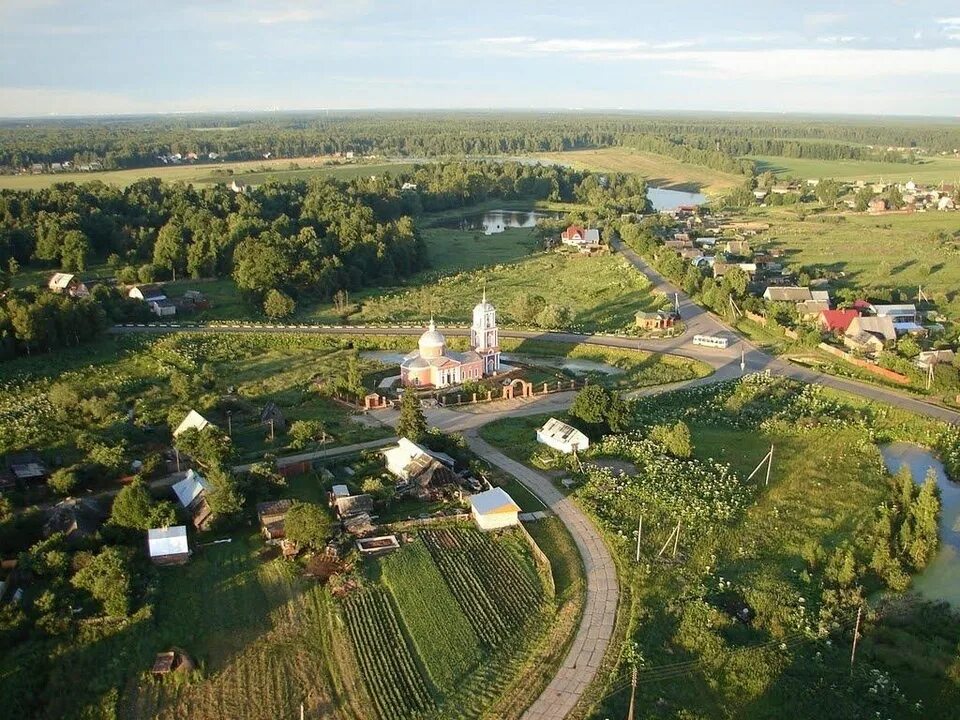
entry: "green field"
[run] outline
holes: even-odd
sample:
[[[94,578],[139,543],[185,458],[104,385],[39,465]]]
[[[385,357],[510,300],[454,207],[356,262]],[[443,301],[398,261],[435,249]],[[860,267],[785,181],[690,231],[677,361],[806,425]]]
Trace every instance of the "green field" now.
[[[960,639],[960,615],[910,598],[881,600],[876,530],[877,508],[899,492],[884,470],[876,443],[897,439],[924,442],[956,457],[960,437],[944,425],[829,391],[809,389],[789,381],[753,379],[738,384],[697,389],[642,399],[635,410],[636,433],[596,442],[582,457],[584,473],[564,471],[582,481],[572,495],[605,533],[615,553],[623,602],[629,607],[629,636],[641,653],[637,706],[658,708],[651,717],[743,718],[766,717],[908,717],[951,718],[960,698],[959,666],[954,650]],[[483,436],[520,461],[550,469],[562,465],[534,442],[521,442],[544,417],[505,419],[483,429]],[[691,430],[694,452],[690,460],[673,458],[642,438],[650,424],[685,419]],[[624,717],[629,699],[629,666],[626,662],[609,678],[591,718]],[[851,674],[849,646],[857,604],[869,597],[856,666]],[[776,451],[769,485],[764,486],[764,472],[748,484],[746,478],[773,444]],[[615,458],[638,468],[620,478],[592,465]],[[634,562],[637,520],[644,517],[640,564]],[[732,609],[745,604],[755,616],[748,624],[734,619]],[[674,561],[668,539],[679,518],[682,532]],[[656,559],[666,544],[666,561]]]
[[[769,171],[779,175],[808,179],[830,178],[849,181],[862,180],[866,181],[905,182],[911,180],[921,183],[936,185],[942,182],[949,183],[960,183],[960,159],[947,157],[926,157],[916,164],[847,160],[826,160],[782,157],[778,156],[748,156],[757,163],[757,173]]]
[[[819,219],[809,216],[801,222],[792,211],[774,208],[756,208],[749,213],[748,219],[770,222],[771,227],[755,242],[783,250],[790,266],[815,265],[832,274],[838,274],[837,285],[862,288],[867,294],[871,288],[897,288],[911,299],[915,299],[918,285],[949,316],[960,318],[960,217],[956,213],[938,212],[873,216],[851,213]]]
[[[35,175],[0,175],[0,189],[24,190],[43,189],[62,182],[86,183],[96,181],[124,187],[144,178],[157,177],[166,182],[181,182],[203,185],[230,184],[234,179],[258,186],[269,179],[286,180],[299,180],[317,176],[327,176],[343,180],[387,173],[394,175],[410,171],[414,164],[407,162],[373,161],[343,161],[339,165],[329,158],[293,158],[208,164],[167,166],[86,173],[79,172]]]
[[[670,189],[702,192],[711,195],[718,194],[743,183],[743,178],[702,166],[685,163],[673,158],[624,147],[613,147],[593,150],[582,150],[537,154],[534,158],[546,162],[562,164],[579,169],[603,172],[636,173],[642,175],[650,185]]]

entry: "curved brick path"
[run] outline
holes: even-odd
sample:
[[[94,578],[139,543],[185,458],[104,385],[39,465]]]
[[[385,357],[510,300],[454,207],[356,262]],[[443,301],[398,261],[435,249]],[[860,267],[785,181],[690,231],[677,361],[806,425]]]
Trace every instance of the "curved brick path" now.
[[[619,592],[615,568],[607,547],[589,519],[569,500],[561,494],[545,476],[511,459],[481,439],[475,430],[469,430],[464,434],[472,451],[511,475],[542,499],[561,520],[574,538],[584,565],[586,577],[586,601],[577,634],[561,667],[545,689],[523,715],[524,720],[559,720],[567,716],[577,703],[590,682],[595,678],[614,630]]]

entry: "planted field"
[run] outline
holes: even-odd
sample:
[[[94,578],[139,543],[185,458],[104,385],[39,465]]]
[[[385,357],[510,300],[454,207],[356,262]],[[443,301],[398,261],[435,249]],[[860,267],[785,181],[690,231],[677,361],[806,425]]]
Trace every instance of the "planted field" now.
[[[809,179],[829,178],[852,181],[859,180],[871,181],[902,182],[913,180],[919,183],[939,184],[940,182],[955,183],[960,179],[960,159],[944,157],[928,157],[916,164],[847,160],[828,160],[784,157],[776,156],[750,156],[756,163],[758,172],[770,171],[780,175]]]
[[[380,720],[398,720],[415,717],[430,709],[433,703],[425,682],[407,645],[388,596],[383,590],[372,589],[353,594],[343,604],[347,625],[360,667],[377,711]]]
[[[643,176],[651,186],[716,194],[741,184],[744,178],[702,166],[685,163],[673,158],[623,147],[538,154],[535,158],[541,161],[567,165],[575,168],[603,172],[636,173]]]
[[[532,568],[521,563],[522,555],[477,530],[445,529],[422,531],[421,537],[479,638],[489,650],[511,642],[526,625],[538,616],[543,607],[544,598],[542,584]]]
[[[384,583],[395,601],[404,625],[418,655],[435,685],[442,690],[448,689],[480,660],[478,637],[430,555],[421,544],[415,543],[382,559],[379,563]]]

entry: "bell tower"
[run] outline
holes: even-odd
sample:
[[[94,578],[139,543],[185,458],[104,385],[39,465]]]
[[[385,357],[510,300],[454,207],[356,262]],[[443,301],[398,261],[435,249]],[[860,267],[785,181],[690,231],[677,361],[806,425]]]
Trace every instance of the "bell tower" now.
[[[484,358],[484,374],[489,374],[498,371],[500,367],[500,359],[499,336],[496,320],[496,311],[493,305],[487,302],[486,295],[484,290],[482,301],[473,308],[473,321],[471,329],[471,347]]]

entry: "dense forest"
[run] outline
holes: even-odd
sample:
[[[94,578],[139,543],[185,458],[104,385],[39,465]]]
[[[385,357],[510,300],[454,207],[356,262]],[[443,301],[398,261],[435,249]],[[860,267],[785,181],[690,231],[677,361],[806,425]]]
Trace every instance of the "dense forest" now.
[[[886,148],[919,148],[931,153],[955,151],[960,145],[960,123],[948,120],[886,120],[838,118],[786,120],[757,115],[708,117],[628,114],[558,113],[448,113],[420,114],[383,112],[356,114],[237,114],[233,115],[99,119],[8,121],[0,126],[0,167],[21,168],[35,163],[100,161],[106,169],[156,166],[164,163],[160,156],[195,153],[199,161],[224,160],[260,159],[266,155],[288,158],[345,152],[410,157],[481,155],[509,155],[629,144],[734,172],[749,172],[749,167],[733,159],[750,153],[783,154],[793,157],[895,159],[909,161],[909,153],[887,153]]]
[[[388,174],[342,182],[323,178],[289,181],[270,181],[240,194],[223,185],[201,188],[147,178],[122,189],[100,182],[59,184],[37,191],[0,191],[0,276],[5,288],[10,275],[28,267],[81,271],[95,263],[107,263],[121,285],[181,278],[232,278],[251,305],[277,317],[290,314],[300,300],[330,300],[337,292],[391,285],[430,265],[414,219],[423,212],[465,207],[491,199],[583,202],[615,212],[648,210],[644,180],[628,175],[596,175],[555,166],[477,161],[416,166],[412,172],[395,177]],[[46,350],[92,337],[108,323],[130,318],[136,311],[112,287],[98,285],[90,298],[75,302],[35,287],[7,291],[0,296],[0,358]]]

